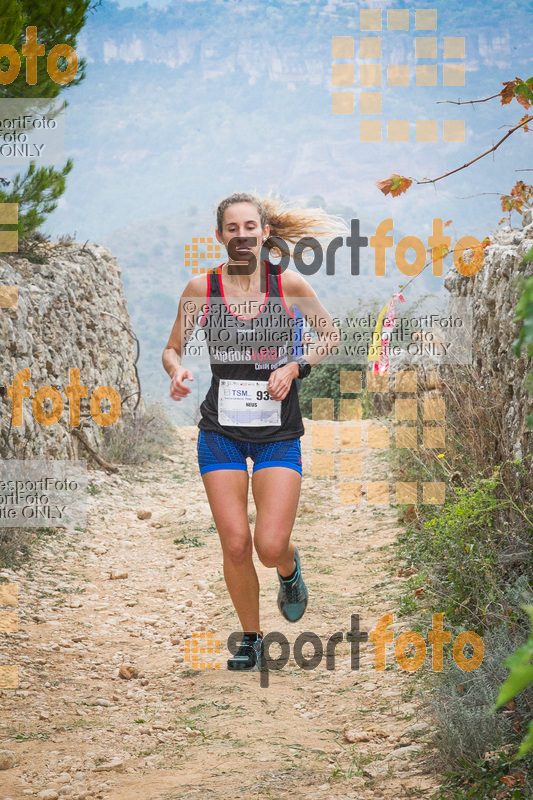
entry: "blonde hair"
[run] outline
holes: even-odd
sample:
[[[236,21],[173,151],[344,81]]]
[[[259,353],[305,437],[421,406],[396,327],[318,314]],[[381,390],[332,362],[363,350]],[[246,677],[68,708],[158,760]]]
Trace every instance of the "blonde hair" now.
[[[255,206],[259,214],[262,230],[268,224],[270,228],[270,235],[263,245],[270,250],[277,250],[284,254],[290,254],[290,250],[274,240],[275,236],[293,244],[306,237],[311,237],[318,240],[341,234],[346,234],[348,230],[347,224],[341,217],[328,214],[321,208],[307,208],[291,207],[277,195],[268,194],[264,199],[253,193],[240,193],[236,192],[222,200],[218,205],[216,213],[217,228],[220,234],[222,230],[224,212],[230,206],[237,203],[248,202]]]

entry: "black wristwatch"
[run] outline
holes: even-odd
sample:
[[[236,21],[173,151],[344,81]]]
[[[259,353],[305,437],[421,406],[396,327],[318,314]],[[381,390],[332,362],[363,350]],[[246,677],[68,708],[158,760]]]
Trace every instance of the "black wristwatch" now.
[[[306,377],[310,374],[312,367],[304,358],[299,358],[295,360],[299,367],[298,378],[302,379]]]

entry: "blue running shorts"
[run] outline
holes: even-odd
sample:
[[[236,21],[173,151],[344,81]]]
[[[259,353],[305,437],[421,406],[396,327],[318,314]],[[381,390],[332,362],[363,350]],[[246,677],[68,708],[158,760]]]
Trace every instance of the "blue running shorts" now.
[[[276,466],[287,467],[302,474],[301,446],[299,438],[276,442],[266,443],[246,443],[222,435],[215,432],[199,430],[197,445],[198,461],[201,475],[211,471],[223,469],[235,469],[248,471],[246,460],[249,456],[254,462],[253,470],[254,474],[258,469]]]

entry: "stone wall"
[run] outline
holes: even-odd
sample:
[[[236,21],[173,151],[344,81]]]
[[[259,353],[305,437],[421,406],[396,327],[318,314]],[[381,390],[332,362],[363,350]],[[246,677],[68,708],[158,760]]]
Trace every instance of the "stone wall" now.
[[[69,422],[69,407],[64,388],[69,382],[69,369],[80,368],[80,383],[88,387],[89,397],[81,400],[81,429],[90,443],[97,448],[102,428],[91,418],[89,402],[92,393],[99,386],[112,386],[122,398],[122,412],[135,406],[139,396],[135,365],[136,349],[129,332],[130,321],[117,262],[108,248],[93,244],[43,242],[34,251],[45,263],[34,263],[16,254],[4,254],[0,261],[0,286],[19,285],[18,308],[0,308],[0,458],[87,458],[88,453],[73,434]],[[11,384],[16,373],[25,367],[30,367],[32,396],[41,386],[50,385],[59,390],[64,402],[63,416],[55,425],[43,426],[33,418],[31,398],[23,400],[24,411],[23,426],[11,426],[11,399],[7,398],[6,387]],[[109,409],[103,401],[102,412]]]
[[[453,268],[447,275],[444,284],[450,293],[450,314],[454,314],[454,307],[460,297],[471,297],[473,317],[473,363],[479,375],[479,392],[493,387],[500,395],[504,409],[504,428],[507,441],[506,446],[510,457],[521,458],[533,453],[533,432],[527,429],[526,417],[533,412],[533,395],[528,392],[526,385],[528,370],[533,369],[533,359],[526,358],[525,351],[518,360],[512,349],[512,345],[518,334],[521,324],[513,321],[519,295],[525,281],[533,271],[533,263],[521,266],[524,255],[533,245],[533,224],[531,210],[524,213],[522,229],[503,228],[495,235],[491,236],[493,244],[486,249],[484,265],[481,271],[472,278],[464,277]],[[449,368],[443,368],[442,375],[450,378]]]

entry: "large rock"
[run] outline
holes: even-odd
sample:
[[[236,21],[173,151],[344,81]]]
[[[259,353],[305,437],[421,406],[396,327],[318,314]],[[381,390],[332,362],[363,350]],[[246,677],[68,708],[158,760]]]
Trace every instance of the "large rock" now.
[[[501,398],[504,408],[504,422],[507,450],[512,458],[522,458],[533,453],[533,432],[529,431],[526,424],[526,417],[533,412],[533,395],[528,392],[526,384],[528,371],[533,368],[533,359],[528,359],[523,348],[521,357],[517,359],[511,347],[519,332],[521,323],[513,321],[521,288],[529,275],[533,274],[533,262],[522,267],[521,262],[525,254],[533,245],[533,226],[530,216],[523,215],[525,227],[521,230],[507,227],[492,237],[493,244],[486,249],[484,265],[481,271],[473,277],[464,277],[455,269],[450,270],[445,279],[445,286],[450,292],[450,314],[454,314],[454,308],[461,297],[471,298],[473,317],[473,364],[477,369],[479,376],[480,391],[493,390]],[[446,377],[447,368],[440,372]]]
[[[51,385],[62,394],[64,405],[63,415],[56,424],[44,427],[33,418],[30,398],[23,400],[24,411],[23,426],[11,428],[8,442],[3,436],[0,444],[0,457],[39,458],[87,458],[87,452],[70,432],[68,404],[63,388],[69,383],[69,369],[80,368],[80,383],[88,387],[89,397],[81,400],[83,431],[92,445],[98,445],[99,428],[90,415],[89,402],[91,394],[99,386],[111,386],[117,390],[123,401],[122,410],[131,409],[136,402],[138,386],[134,363],[135,356],[132,338],[127,331],[130,321],[117,261],[108,249],[96,244],[82,245],[76,242],[65,244],[48,242],[40,245],[38,253],[47,263],[33,263],[15,254],[0,257],[0,285],[15,285],[19,287],[18,308],[0,310],[0,385],[3,389],[0,398],[0,416],[3,430],[8,430],[11,413],[11,402],[4,391],[19,370],[28,367],[32,370],[30,384],[33,393],[42,386]]]

